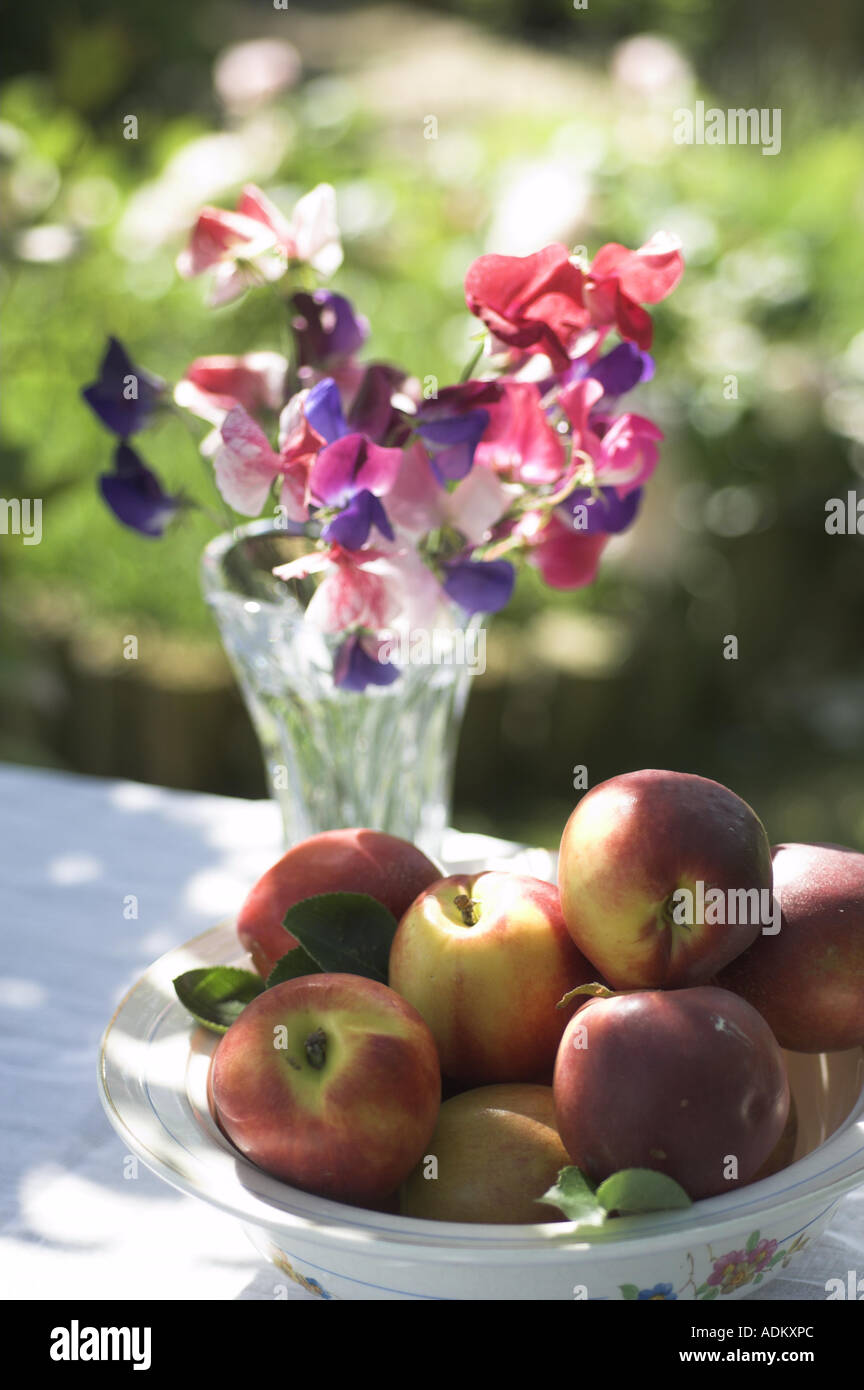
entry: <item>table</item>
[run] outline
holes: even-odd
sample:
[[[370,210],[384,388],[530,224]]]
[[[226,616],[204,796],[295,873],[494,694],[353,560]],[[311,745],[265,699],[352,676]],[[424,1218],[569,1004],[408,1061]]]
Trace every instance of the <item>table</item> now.
[[[280,826],[274,805],[0,764],[0,921],[5,949],[0,981],[0,1076],[2,1080],[4,1141],[0,1147],[0,1298],[47,1300],[74,1295],[82,1299],[306,1299],[312,1297],[260,1260],[235,1220],[171,1188],[129,1157],[103,1114],[96,1087],[96,1058],[102,1031],[120,999],[150,961],[237,910],[251,884],[280,853]],[[785,1276],[750,1299],[826,1299],[825,1281],[848,1269],[864,1280],[864,1188],[844,1198],[828,1230]]]

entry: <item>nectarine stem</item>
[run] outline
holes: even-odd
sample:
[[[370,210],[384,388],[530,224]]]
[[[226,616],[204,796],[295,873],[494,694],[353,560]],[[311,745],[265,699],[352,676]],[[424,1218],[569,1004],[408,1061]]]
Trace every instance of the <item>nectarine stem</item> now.
[[[465,926],[471,926],[476,925],[480,917],[479,909],[480,905],[477,901],[473,900],[465,894],[461,894],[454,899],[454,906],[460,910]]]

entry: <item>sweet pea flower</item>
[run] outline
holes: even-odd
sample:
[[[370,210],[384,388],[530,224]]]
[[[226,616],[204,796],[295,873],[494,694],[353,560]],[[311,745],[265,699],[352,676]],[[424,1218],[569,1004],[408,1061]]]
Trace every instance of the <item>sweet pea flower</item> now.
[[[624,341],[602,357],[597,358],[575,373],[571,379],[575,380],[582,376],[589,376],[600,383],[607,398],[617,398],[633,389],[638,384],[651,380],[654,374],[654,362],[651,356],[630,342]]]
[[[616,487],[622,497],[648,480],[656,467],[659,455],[657,445],[663,437],[662,431],[646,417],[626,412],[615,418],[596,414],[595,407],[605,394],[602,382],[590,376],[561,389],[558,400],[572,424],[574,446],[592,458],[596,482]]]
[[[606,532],[576,529],[571,521],[566,520],[556,511],[551,513],[529,512],[521,518],[514,531],[526,545],[528,562],[539,570],[545,582],[555,589],[570,590],[587,586],[594,581],[602,554],[610,537]]]
[[[321,632],[332,634],[349,631],[372,633],[435,627],[445,611],[446,599],[435,576],[411,546],[384,543],[354,552],[335,543],[276,568],[273,574],[287,580],[321,574],[322,578],[306,610],[306,619]]]
[[[212,306],[228,303],[261,279],[273,281],[281,278],[289,262],[307,263],[324,275],[332,274],[342,262],[342,250],[335,214],[335,193],[331,185],[321,184],[298,201],[290,220],[254,185],[245,186],[234,212],[208,206],[201,210],[187,246],[178,256],[177,269],[182,278],[193,278],[207,270],[215,270],[214,284],[209,301]]]
[[[448,596],[469,614],[491,614],[499,611],[510,601],[515,583],[515,570],[507,560],[475,560],[468,558],[470,551],[463,556],[446,562],[443,566],[444,574],[443,587]]]
[[[338,514],[323,526],[322,537],[349,550],[359,550],[366,542],[373,526],[390,541],[395,537],[380,498],[393,486],[402,461],[401,449],[378,446],[359,433],[349,433],[326,445],[318,455],[309,472],[308,489],[312,502],[323,507],[338,509]]]
[[[239,356],[218,355],[195,359],[175,387],[174,401],[197,416],[217,426],[221,425],[229,411],[239,404],[251,415],[263,410],[278,411],[284,403],[288,361],[282,354],[262,350]]]
[[[356,398],[368,369],[353,356],[368,338],[369,326],[365,317],[356,313],[348,298],[320,288],[312,293],[303,291],[295,293],[288,302],[292,312],[291,323],[297,350],[299,380],[305,386],[310,386],[327,377],[335,380],[344,401],[349,402]]]
[[[557,373],[568,368],[577,338],[588,328],[616,327],[621,336],[646,351],[651,345],[652,327],[650,317],[640,305],[659,302],[674,289],[684,270],[678,238],[659,232],[635,252],[614,242],[602,247],[587,271],[573,261],[564,245],[556,243],[526,257],[487,255],[478,258],[469,269],[465,282],[467,307],[485,323],[497,340],[528,353],[545,353]]]
[[[458,531],[471,546],[479,545],[508,510],[519,490],[505,484],[491,468],[476,462],[465,478],[451,492],[441,488],[423,444],[418,440],[405,449],[399,472],[387,497],[387,514],[397,531],[413,540],[445,526]]]
[[[230,410],[221,427],[221,444],[213,458],[217,484],[227,503],[245,515],[259,514],[275,481],[281,479],[280,500],[289,521],[305,522],[312,511],[321,508],[337,512],[326,519],[321,536],[350,550],[359,550],[366,542],[373,526],[390,541],[394,536],[380,498],[390,489],[398,474],[402,459],[401,449],[378,446],[359,431],[352,431],[345,420],[335,383],[328,379],[310,390],[297,393],[280,414],[278,451],[273,449],[261,428],[240,405]]]
[[[355,633],[347,638],[340,648],[334,663],[333,680],[335,685],[349,691],[362,692],[370,685],[386,686],[392,684],[400,674],[399,668],[381,655],[382,643],[373,636]]]
[[[146,426],[160,403],[166,384],[159,378],[135,366],[121,343],[112,336],[108,340],[97,380],[81,390],[81,395],[103,424],[122,439],[126,439]]]
[[[556,371],[564,370],[569,364],[568,345],[589,320],[582,302],[582,273],[571,260],[567,248],[559,244],[553,244],[538,252],[524,257],[485,255],[477,259],[468,270],[465,280],[465,291],[468,308],[483,321],[497,339],[511,347],[531,353],[541,352],[547,355]]]
[[[510,480],[531,485],[557,481],[564,469],[565,453],[559,436],[550,423],[543,407],[541,389],[536,383],[503,379],[495,381],[470,381],[442,390],[435,401],[422,406],[416,415],[415,430],[426,446],[436,476],[441,483],[465,477],[474,463],[481,463]]]
[[[352,394],[349,409],[345,409],[341,384],[334,378],[324,378],[309,390],[306,408],[307,417],[328,442],[352,431],[362,434],[375,443],[402,444],[409,438],[411,427],[401,407],[416,409],[411,393],[417,384],[403,372],[387,364],[374,363],[364,368],[358,388]]]
[[[305,393],[298,393],[281,412],[279,424],[279,452],[273,449],[263,430],[242,406],[234,406],[226,415],[221,426],[221,441],[213,460],[217,486],[225,501],[243,515],[258,516],[275,481],[280,480],[280,502],[289,521],[304,522],[309,518],[309,472],[324,443],[323,439],[311,426],[303,411]]]
[[[589,488],[575,488],[555,510],[561,518],[568,521],[571,526],[583,534],[618,534],[628,528],[634,521],[641,505],[642,488],[629,491],[623,498],[615,487],[607,486],[593,490]]]
[[[114,453],[114,472],[101,475],[99,482],[103,498],[118,520],[128,527],[151,539],[161,537],[168,523],[185,504],[179,496],[171,496],[164,491],[156,476],[143,462],[136,452],[127,443],[120,443]]]
[[[515,482],[527,485],[554,483],[562,476],[565,464],[565,453],[561,438],[551,424],[543,408],[540,387],[530,382],[505,381],[498,383],[498,398],[486,406],[489,422],[476,453],[476,460]]]
[[[659,231],[646,243],[634,252],[617,243],[608,243],[598,251],[585,278],[583,298],[593,324],[614,324],[622,338],[632,340],[642,350],[650,349],[653,329],[649,315],[640,305],[658,303],[672,292],[682,277],[684,266],[679,237]]]
[[[658,443],[664,438],[663,433],[651,420],[633,413],[623,413],[612,422],[603,434],[598,453],[595,454],[595,477],[598,482],[614,486],[621,497],[638,488],[650,478],[656,468],[659,456]]]
[[[470,410],[463,414],[446,414],[446,408],[436,407],[420,411],[413,427],[425,446],[433,473],[439,485],[443,488],[450,482],[464,479],[471,469],[477,448],[489,422],[489,413],[484,409]]]
[[[347,297],[323,289],[309,293],[303,291],[293,294],[289,302],[292,313],[292,327],[298,351],[299,368],[315,367],[326,368],[347,360],[362,347],[369,334],[368,320],[355,312]]]

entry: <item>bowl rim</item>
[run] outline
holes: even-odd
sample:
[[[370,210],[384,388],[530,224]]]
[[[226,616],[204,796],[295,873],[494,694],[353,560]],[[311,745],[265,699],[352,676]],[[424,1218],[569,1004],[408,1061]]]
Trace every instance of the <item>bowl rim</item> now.
[[[171,1185],[249,1223],[283,1234],[300,1233],[313,1242],[391,1253],[403,1259],[414,1251],[438,1252],[449,1260],[474,1260],[484,1251],[498,1262],[579,1255],[602,1261],[667,1250],[753,1227],[776,1214],[833,1207],[844,1193],[864,1182],[864,1084],[845,1120],[822,1145],[773,1176],[722,1195],[698,1201],[685,1211],[616,1219],[614,1231],[586,1240],[573,1238],[573,1223],[564,1221],[519,1225],[445,1222],[394,1215],[354,1207],[296,1189],[251,1164],[216,1127],[206,1103],[206,1070],[218,1037],[195,1025],[175,998],[171,980],[183,970],[217,963],[237,964],[249,961],[234,933],[233,921],[227,920],[161,955],[121,998],[105,1030],[98,1054],[98,1081],[101,1103],[112,1125],[143,1162]],[[130,1024],[138,1060],[134,1070],[124,1063],[119,1024]],[[173,1082],[167,1087],[162,1073],[167,1059],[171,1059]],[[184,1126],[190,1149],[170,1126]],[[816,1154],[830,1162],[813,1172]],[[831,1180],[819,1181],[838,1168],[844,1170]]]

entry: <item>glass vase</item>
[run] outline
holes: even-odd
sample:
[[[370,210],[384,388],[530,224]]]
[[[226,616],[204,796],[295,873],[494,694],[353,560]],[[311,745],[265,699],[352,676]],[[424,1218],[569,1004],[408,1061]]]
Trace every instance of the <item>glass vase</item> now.
[[[439,855],[442,835],[450,820],[453,768],[460,727],[472,675],[485,666],[485,631],[478,616],[466,621],[463,610],[452,608],[450,626],[401,638],[400,675],[390,684],[351,692],[333,683],[334,660],[342,639],[321,633],[303,616],[316,586],[314,580],[284,581],[274,578],[272,568],[312,549],[310,539],[290,536],[269,521],[252,523],[215,538],[205,549],[202,564],[203,593],[213,611],[261,745],[269,786],[281,812],[286,848],[317,832],[346,827],[372,827],[412,841],[434,858]]]

